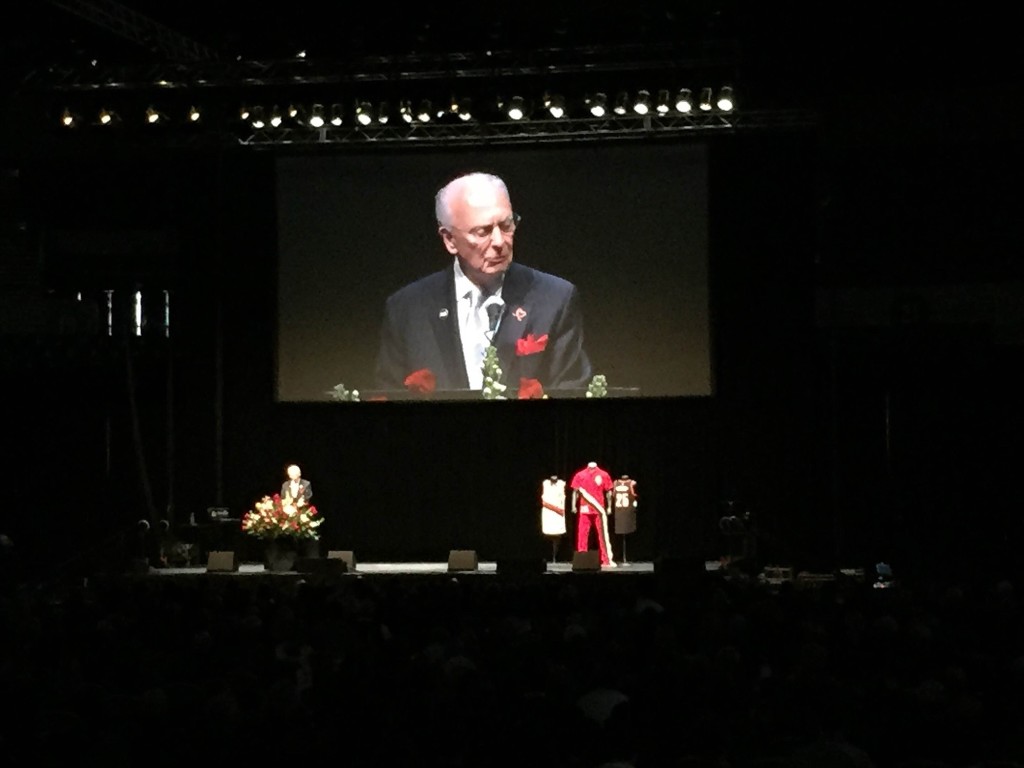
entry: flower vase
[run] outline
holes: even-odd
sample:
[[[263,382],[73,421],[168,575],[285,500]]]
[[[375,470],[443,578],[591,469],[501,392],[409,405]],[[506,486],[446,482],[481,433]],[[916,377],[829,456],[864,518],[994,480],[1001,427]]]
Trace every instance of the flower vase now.
[[[268,540],[265,550],[265,567],[267,571],[276,572],[288,572],[294,570],[298,551],[295,542],[285,537],[281,537]]]

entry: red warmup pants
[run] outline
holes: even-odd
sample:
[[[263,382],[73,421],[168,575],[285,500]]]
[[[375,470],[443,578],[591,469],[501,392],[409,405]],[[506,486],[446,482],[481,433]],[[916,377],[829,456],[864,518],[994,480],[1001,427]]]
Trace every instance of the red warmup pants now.
[[[599,513],[578,513],[577,518],[577,536],[576,547],[577,551],[587,551],[589,547],[589,539],[591,526],[596,530],[599,545],[600,559],[602,565],[608,565],[611,561],[609,548],[605,539],[604,524]]]

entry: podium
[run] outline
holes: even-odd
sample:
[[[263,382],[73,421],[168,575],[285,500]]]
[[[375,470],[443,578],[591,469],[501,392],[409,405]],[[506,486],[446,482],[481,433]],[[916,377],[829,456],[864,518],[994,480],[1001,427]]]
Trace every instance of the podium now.
[[[420,392],[405,390],[368,390],[360,389],[360,400],[365,402],[378,401],[485,401],[480,390],[460,389],[436,390],[432,392]],[[587,399],[587,388],[577,389],[553,389],[544,391],[548,399]],[[605,396],[597,399],[616,398],[633,398],[641,396],[640,387],[607,387]],[[507,400],[517,400],[517,390],[511,387],[505,393]]]

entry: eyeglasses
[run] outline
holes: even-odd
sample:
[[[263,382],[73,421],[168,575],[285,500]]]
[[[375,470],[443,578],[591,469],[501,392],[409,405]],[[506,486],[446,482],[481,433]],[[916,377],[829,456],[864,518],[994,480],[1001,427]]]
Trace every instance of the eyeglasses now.
[[[510,234],[514,233],[522,217],[518,213],[514,213],[505,219],[494,224],[480,226],[469,229],[464,229],[452,226],[448,227],[450,229],[457,229],[476,239],[482,240],[492,236],[495,226],[504,234]]]

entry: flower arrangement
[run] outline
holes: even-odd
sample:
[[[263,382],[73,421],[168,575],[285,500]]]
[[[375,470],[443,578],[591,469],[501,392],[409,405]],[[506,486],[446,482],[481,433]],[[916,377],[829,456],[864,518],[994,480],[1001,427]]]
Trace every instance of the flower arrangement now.
[[[505,393],[507,386],[501,381],[503,374],[495,345],[491,344],[485,349],[483,364],[483,380],[482,395],[484,399],[499,400],[507,399]]]
[[[356,402],[360,400],[359,390],[348,390],[343,383],[339,383],[326,393],[334,400],[339,401],[352,401]]]
[[[315,506],[301,501],[297,503],[288,496],[282,498],[279,493],[272,496],[265,496],[254,505],[254,509],[246,512],[242,519],[241,526],[243,531],[257,538],[267,540],[288,537],[295,539],[318,540],[320,536],[318,529],[323,520]]]

